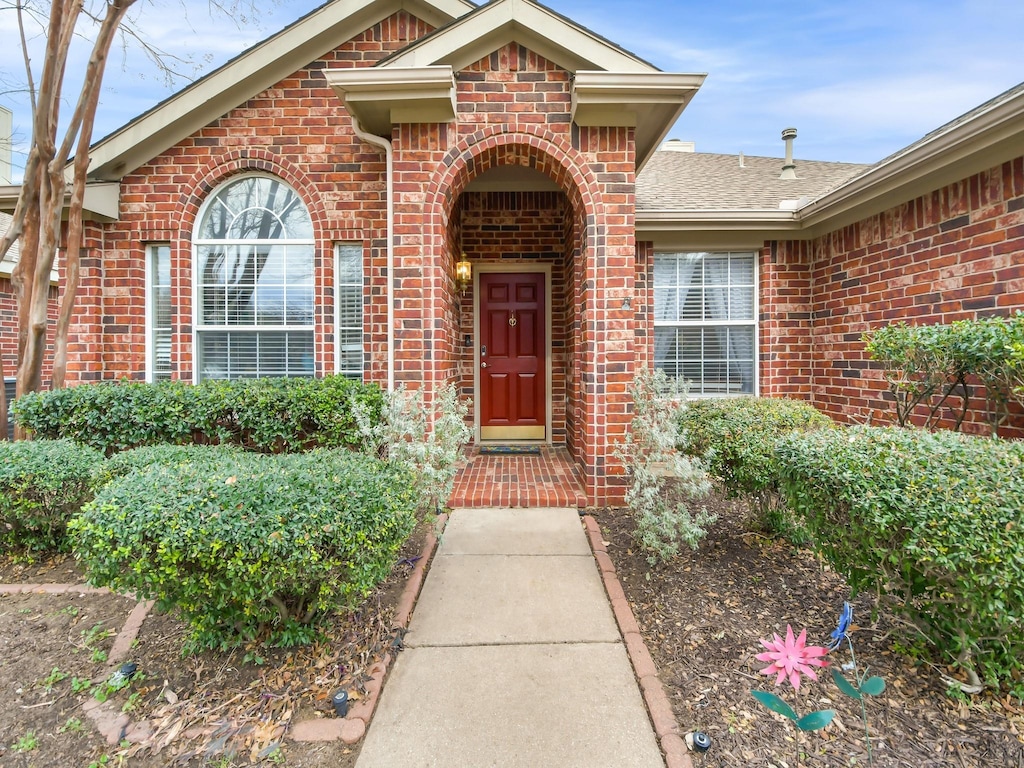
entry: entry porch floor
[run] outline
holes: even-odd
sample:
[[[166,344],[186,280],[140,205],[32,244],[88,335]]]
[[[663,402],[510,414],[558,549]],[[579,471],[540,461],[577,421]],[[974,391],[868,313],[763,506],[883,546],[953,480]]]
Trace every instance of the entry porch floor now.
[[[539,454],[481,454],[478,444],[467,447],[465,464],[458,472],[448,506],[454,508],[515,507],[586,507],[587,501],[577,466],[566,448],[559,446],[541,446]]]

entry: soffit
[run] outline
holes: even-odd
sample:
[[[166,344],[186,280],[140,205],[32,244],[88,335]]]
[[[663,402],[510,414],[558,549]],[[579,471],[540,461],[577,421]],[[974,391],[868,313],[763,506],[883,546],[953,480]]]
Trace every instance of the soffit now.
[[[86,220],[103,222],[117,220],[119,213],[119,201],[120,185],[116,182],[91,182],[86,185],[83,203],[83,215]],[[14,213],[22,189],[22,185],[5,185],[0,187],[0,222],[0,232],[4,231],[11,218],[1,219],[4,215]],[[65,191],[65,200],[63,213],[66,219],[68,205],[73,191],[69,186]]]
[[[657,71],[637,73],[618,72],[578,71],[574,80],[572,96],[573,120],[580,126],[635,127],[636,165],[638,170],[643,168],[704,81],[706,75],[668,73]]]
[[[426,67],[377,69],[372,68],[324,70],[324,75],[327,82],[364,129],[377,135],[390,137],[392,124],[401,123],[444,123],[455,119],[456,102],[454,74],[449,66],[430,66]]]
[[[266,40],[254,46],[93,145],[89,175],[91,179],[112,180],[120,178],[257,94],[313,62],[346,41],[402,9],[435,26],[441,26],[476,7],[462,0],[336,0],[322,6]]]

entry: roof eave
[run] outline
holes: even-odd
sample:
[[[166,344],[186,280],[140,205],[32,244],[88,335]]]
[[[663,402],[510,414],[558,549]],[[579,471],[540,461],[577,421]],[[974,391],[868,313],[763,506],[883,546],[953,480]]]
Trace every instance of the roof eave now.
[[[474,9],[474,5],[463,0],[380,0],[368,3],[363,0],[340,0],[322,6],[270,38],[254,46],[93,145],[91,152],[90,178],[100,180],[120,179],[180,141],[277,82],[306,66],[340,43],[403,9],[434,25],[440,25]]]
[[[655,248],[668,249],[748,250],[762,247],[766,241],[782,239],[790,240],[805,238],[794,211],[766,209],[663,210],[637,210],[635,220],[636,240],[654,243]]]
[[[358,69],[325,70],[324,75],[327,82],[345,105],[356,117],[364,128],[379,136],[391,137],[392,125],[401,123],[448,122],[455,118],[456,104],[456,93],[454,73],[448,65],[410,68]]]
[[[574,122],[579,126],[623,127],[635,127],[636,164],[638,173],[657,149],[673,125],[706,79],[706,74],[687,74],[652,71],[643,72],[578,71],[574,78],[572,88],[572,114]]]
[[[91,182],[86,185],[83,203],[83,216],[86,220],[104,222],[116,221],[119,217],[119,203],[120,185],[116,182]],[[22,189],[22,185],[2,185],[0,189],[0,212],[13,213],[16,207]],[[71,197],[71,189],[69,185],[65,192],[65,213]]]
[[[836,229],[928,193],[1019,156],[1024,145],[1024,89],[1014,96],[960,122],[956,122],[883,161],[828,193],[801,207],[797,212],[802,225],[816,234]]]

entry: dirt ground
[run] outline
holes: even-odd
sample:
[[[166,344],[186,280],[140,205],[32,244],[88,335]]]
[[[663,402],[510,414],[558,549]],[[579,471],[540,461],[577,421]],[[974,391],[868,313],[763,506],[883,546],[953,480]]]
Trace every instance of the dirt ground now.
[[[340,689],[348,690],[351,702],[362,698],[369,669],[401,641],[390,625],[395,607],[424,542],[424,526],[406,543],[392,576],[356,610],[335,616],[323,642],[307,648],[266,652],[256,648],[181,657],[186,626],[171,615],[149,614],[128,657],[139,669],[123,689],[111,690],[108,681],[117,667],[107,663],[106,656],[136,601],[120,596],[71,593],[66,595],[26,594],[0,596],[0,693],[6,700],[0,708],[0,765],[13,768],[71,768],[213,766],[221,768],[250,765],[352,768],[359,749],[340,742],[300,744],[283,737],[290,724],[314,717],[334,717],[330,698]],[[84,583],[82,571],[72,559],[62,557],[29,565],[0,558],[0,583]],[[107,721],[120,724],[112,745],[97,729],[87,710],[104,709]]]
[[[123,730],[132,740],[110,745],[84,710],[95,706],[113,669],[104,658],[135,602],[115,595],[10,595],[0,597],[0,689],[7,700],[0,710],[0,765],[22,768],[130,766],[134,767],[271,765],[352,768],[359,749],[339,743],[297,744],[281,737],[291,723],[316,716],[333,717],[330,696],[343,687],[357,700],[368,669],[401,641],[389,626],[395,605],[424,540],[422,530],[410,540],[392,577],[356,611],[337,616],[324,642],[310,648],[257,654],[258,649],[180,656],[185,627],[171,615],[150,614],[129,657],[140,668],[129,685],[100,706],[128,718]],[[651,568],[632,543],[629,514],[611,510],[595,514],[609,544],[608,548],[683,729],[705,731],[714,741],[708,754],[695,757],[695,767],[867,766],[860,712],[827,678],[805,684],[803,700],[795,702],[790,688],[772,689],[773,680],[760,675],[758,638],[806,626],[810,643],[825,644],[847,593],[842,581],[808,552],[748,531],[746,507],[716,495],[706,504],[721,517],[698,552],[685,552],[669,565]],[[929,662],[908,633],[883,612],[872,622],[869,597],[854,600],[857,659],[888,682],[884,695],[867,703],[875,765],[885,767],[992,766],[1024,768],[1024,706],[1020,700],[990,692],[971,697],[947,695],[946,670]],[[789,722],[760,708],[749,690],[775,690],[802,712],[833,707],[840,714],[825,730],[795,738]],[[81,583],[83,574],[73,560],[62,558],[29,566],[0,559],[0,583]]]
[[[774,689],[775,678],[758,674],[766,664],[753,658],[763,650],[757,639],[785,633],[786,625],[808,629],[808,644],[827,645],[848,592],[842,580],[808,552],[749,531],[747,506],[715,494],[705,504],[721,516],[697,552],[686,551],[669,565],[650,567],[632,542],[629,512],[611,510],[596,516],[609,543],[608,549],[683,730],[705,731],[714,742],[704,757],[694,755],[695,768],[735,766],[859,766],[868,764],[859,705],[839,692],[828,671],[801,687],[802,699],[798,704],[788,683]],[[852,635],[858,661],[888,683],[882,695],[866,702],[875,765],[888,768],[953,766],[1024,767],[1024,702],[992,691],[970,697],[948,695],[946,677],[952,671],[935,665],[905,627],[901,627],[884,611],[872,622],[872,597],[864,594],[853,601],[855,630]],[[836,709],[838,716],[824,731],[801,735],[798,746],[789,720],[768,712],[749,694],[752,689],[774,691],[802,714],[815,709]],[[848,651],[831,662],[849,661]]]

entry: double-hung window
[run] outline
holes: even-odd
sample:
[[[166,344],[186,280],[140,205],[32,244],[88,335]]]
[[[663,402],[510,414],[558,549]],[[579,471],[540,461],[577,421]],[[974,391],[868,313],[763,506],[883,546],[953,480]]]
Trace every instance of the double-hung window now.
[[[229,181],[216,190],[204,207],[194,242],[194,273],[196,288],[196,380],[315,375],[314,233],[309,213],[295,191],[278,178],[262,175],[248,175]]]
[[[656,253],[654,263],[654,364],[674,379],[686,381],[692,395],[723,395],[756,394],[756,262],[754,253],[734,252],[719,253],[684,252],[680,253]]]

